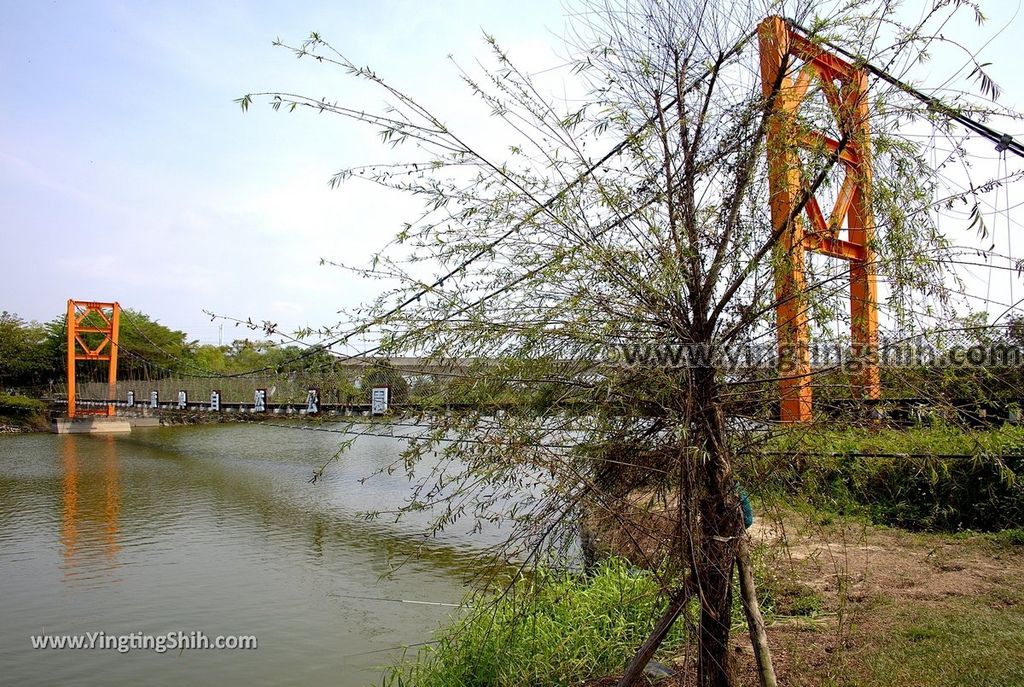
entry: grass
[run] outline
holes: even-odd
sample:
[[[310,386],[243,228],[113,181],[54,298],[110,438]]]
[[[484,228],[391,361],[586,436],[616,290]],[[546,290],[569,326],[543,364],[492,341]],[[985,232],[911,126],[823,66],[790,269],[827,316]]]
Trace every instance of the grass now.
[[[1013,547],[1024,546],[1024,527],[1018,527],[1003,530],[998,532],[994,532],[989,535],[993,542],[1004,547]]]
[[[838,684],[850,687],[867,687],[897,685],[904,687],[951,687],[965,685],[976,687],[1007,687],[1024,684],[1024,615],[1016,608],[992,608],[984,605],[960,603],[941,607],[903,607],[895,611],[895,624],[892,629],[869,646],[856,658],[863,674],[843,678]]]
[[[468,616],[437,632],[435,644],[389,669],[383,681],[384,687],[503,687],[576,685],[585,680],[618,672],[651,630],[662,610],[654,574],[629,568],[622,560],[602,562],[590,577],[545,573],[520,581],[509,594],[478,604]],[[678,622],[661,650],[669,653],[682,643],[685,622]]]
[[[1024,540],[1020,528],[996,533],[937,534],[868,526],[838,515],[833,526],[822,528],[802,515],[789,521],[787,543],[765,544],[759,553],[763,569],[758,591],[772,607],[768,630],[782,684],[806,687],[879,687],[886,685],[941,687],[956,685],[1024,685],[1024,591],[1019,582],[1024,574]],[[785,546],[794,560],[791,566],[779,558]],[[752,666],[741,683],[754,686]],[[803,624],[802,612],[816,624]]]
[[[926,427],[872,429],[860,427],[839,430],[807,431],[803,429],[781,433],[775,437],[769,450],[832,454],[894,454],[935,456],[940,455],[1024,455],[1024,426],[1012,425],[983,430],[970,430],[948,424],[936,424]]]
[[[775,494],[805,498],[815,509],[844,514],[861,514],[875,523],[915,530],[997,530],[1024,526],[1024,432],[1024,427],[1008,425],[998,429],[972,431],[945,424],[925,428],[828,430],[809,432],[803,429],[778,433],[744,479],[744,486],[763,495]]]
[[[870,527],[849,542],[850,557],[842,569],[847,584],[821,584],[832,564],[813,555],[823,541],[818,527],[813,535],[790,529],[796,565],[787,565],[782,546],[761,543],[752,550],[755,577],[782,684],[839,687],[950,687],[954,685],[1024,686],[1024,594],[1019,585],[1024,564],[1021,555],[1022,529],[993,533],[931,534]],[[654,576],[615,559],[604,562],[591,577],[540,573],[536,578],[520,580],[510,596],[491,599],[435,635],[438,643],[394,666],[385,676],[384,687],[502,687],[579,685],[598,677],[618,674],[661,613]],[[658,658],[676,666],[689,650],[686,622],[679,622]],[[733,638],[742,645],[747,630],[737,602],[733,617]],[[751,659],[745,659],[739,684],[756,685]],[[861,528],[835,515],[836,529]]]

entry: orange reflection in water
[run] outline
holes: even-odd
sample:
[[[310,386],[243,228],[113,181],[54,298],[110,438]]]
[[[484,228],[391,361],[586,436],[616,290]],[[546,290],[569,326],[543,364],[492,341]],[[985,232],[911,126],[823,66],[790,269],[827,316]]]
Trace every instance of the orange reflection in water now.
[[[120,549],[120,536],[119,519],[121,504],[119,466],[114,436],[82,437],[64,436],[61,446],[62,482],[62,510],[60,539],[63,550],[63,568],[66,576],[74,576],[83,566],[113,569],[118,567],[117,555]]]
[[[63,476],[62,485],[63,504],[60,539],[62,543],[64,560],[66,570],[72,567],[72,562],[76,555],[78,546],[78,459],[75,440],[70,437],[64,437],[61,447]]]

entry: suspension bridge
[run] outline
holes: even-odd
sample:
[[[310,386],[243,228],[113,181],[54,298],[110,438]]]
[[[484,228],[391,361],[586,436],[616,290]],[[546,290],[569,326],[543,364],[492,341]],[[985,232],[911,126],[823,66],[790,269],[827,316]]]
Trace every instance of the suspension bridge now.
[[[816,253],[849,262],[850,352],[863,363],[851,378],[851,401],[876,408],[881,402],[878,302],[873,241],[871,138],[868,96],[869,79],[884,81],[926,104],[930,109],[994,144],[1001,157],[1010,153],[1024,158],[1024,147],[1008,135],[921,92],[882,69],[830,43],[809,40],[804,29],[779,17],[770,17],[747,38],[757,36],[762,87],[773,111],[766,139],[771,218],[780,233],[785,263],[775,268],[777,344],[790,366],[778,381],[779,421],[786,423],[809,422],[812,415],[812,369],[808,349],[810,331],[804,272],[807,254]],[[118,381],[117,364],[121,311],[118,302],[68,301],[66,417],[55,420],[54,431],[126,431],[134,420],[139,425],[165,414],[199,413],[241,416],[267,415],[352,416],[381,414],[388,410],[388,387],[371,390],[372,400],[356,403],[322,398],[321,389],[307,388],[303,400],[290,393],[281,401],[270,386],[252,386],[247,397],[224,398],[216,380],[254,375],[218,375],[207,371],[183,376],[207,380],[204,388],[158,389]],[[287,362],[293,363],[347,341],[388,320],[481,258],[547,208],[549,201],[458,265],[369,322],[314,346]],[[830,208],[809,187],[800,150],[823,150],[836,159],[843,177]],[[797,128],[800,110],[813,88],[821,92],[834,120],[834,133]],[[408,357],[388,359],[387,364],[398,373],[429,375],[469,369],[472,361],[444,361]],[[79,393],[76,383],[76,365],[89,362],[108,363],[106,393]],[[975,399],[963,399],[960,405],[973,408],[975,418],[996,417],[1014,420],[1011,407],[984,407]],[[379,345],[354,356],[340,356],[339,365],[353,370],[374,366]],[[623,149],[624,141],[566,185],[571,189]],[[898,412],[909,414],[926,400],[897,398]],[[496,296],[501,292],[485,295],[478,303]]]

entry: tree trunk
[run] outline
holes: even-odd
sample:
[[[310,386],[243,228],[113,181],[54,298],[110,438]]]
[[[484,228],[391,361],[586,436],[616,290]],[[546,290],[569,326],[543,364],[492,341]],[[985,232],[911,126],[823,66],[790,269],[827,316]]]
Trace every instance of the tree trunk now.
[[[732,578],[739,538],[743,532],[742,518],[728,454],[725,425],[718,397],[714,370],[710,368],[696,368],[693,373],[694,434],[698,445],[703,449],[702,490],[698,503],[699,515],[699,531],[695,565],[697,575],[696,584],[701,603],[701,609],[698,639],[698,682],[701,687],[730,687],[733,683],[729,652],[732,600]]]
[[[691,571],[686,588],[676,593],[656,627],[631,661],[617,687],[633,687],[686,603],[688,589],[699,597],[701,607],[698,635],[698,682],[701,687],[731,687],[733,683],[729,649],[732,602],[732,578],[739,540],[743,533],[742,515],[728,455],[726,435],[713,368],[696,368],[691,381],[693,443],[688,445],[700,449],[680,451],[680,474],[696,474],[698,487],[696,530],[690,532],[692,546],[688,563]]]
[[[703,542],[698,580],[701,608],[698,642],[698,679],[701,687],[731,687],[732,683],[729,648],[732,600],[732,579],[735,551],[733,540],[719,534],[724,528],[716,528],[709,533],[707,520],[708,514],[703,514],[705,519],[703,536],[707,539]]]

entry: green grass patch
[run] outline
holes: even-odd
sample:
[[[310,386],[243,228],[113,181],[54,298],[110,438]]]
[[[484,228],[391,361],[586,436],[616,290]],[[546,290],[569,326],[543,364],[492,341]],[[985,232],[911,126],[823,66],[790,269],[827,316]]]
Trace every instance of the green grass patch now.
[[[520,580],[508,594],[479,603],[463,618],[436,633],[436,643],[387,670],[383,683],[385,687],[505,687],[575,685],[586,679],[619,672],[647,636],[664,608],[653,573],[631,569],[624,561],[612,559],[601,563],[590,577],[540,572],[531,578]],[[680,646],[684,638],[685,622],[678,622],[661,649],[667,653]]]
[[[770,625],[782,617],[816,617],[824,610],[824,600],[821,594],[808,585],[798,580],[786,571],[787,567],[784,562],[784,551],[778,547],[761,543],[751,550],[751,563],[759,599],[759,606],[766,623]],[[746,628],[746,619],[741,605],[738,575],[734,585],[733,632],[744,632]]]
[[[856,658],[863,674],[843,680],[840,684],[862,687],[899,685],[903,687],[951,687],[965,685],[976,687],[1005,687],[1024,684],[1024,615],[1019,608],[994,609],[983,606],[958,605],[944,608],[906,608],[899,612],[899,626]]]
[[[0,412],[8,415],[21,414],[28,414],[45,411],[48,405],[43,401],[19,395],[13,395],[0,392]]]
[[[994,543],[1001,546],[1012,547],[1024,546],[1024,528],[1012,528],[993,533],[990,535]]]
[[[933,426],[901,429],[890,428],[878,429],[859,427],[837,430],[810,430],[799,428],[778,433],[768,447],[768,451],[793,451],[820,454],[895,454],[937,456],[953,454],[975,456],[983,455],[1006,456],[1024,456],[1024,426],[1012,425],[983,430],[970,430],[951,425],[937,424]]]

